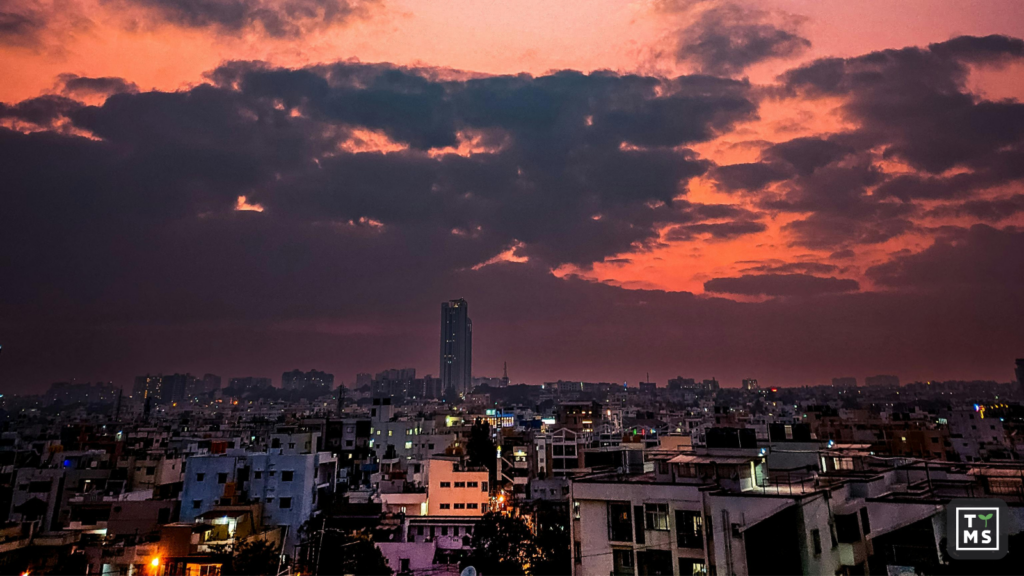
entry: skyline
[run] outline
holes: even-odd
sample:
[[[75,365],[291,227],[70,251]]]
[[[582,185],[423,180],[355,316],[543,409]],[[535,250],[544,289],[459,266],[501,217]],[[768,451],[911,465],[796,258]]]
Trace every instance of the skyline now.
[[[7,247],[0,266],[0,389],[16,393],[71,379],[127,384],[138,374],[162,371],[272,376],[296,367],[349,375],[406,365],[432,375],[437,368],[437,303],[463,297],[474,305],[474,373],[497,376],[507,361],[514,381],[637,381],[648,372],[659,383],[677,375],[716,379],[730,386],[749,376],[771,386],[815,384],[846,375],[898,374],[902,380],[1012,380],[1014,359],[1024,356],[1024,190],[1024,13],[1016,2],[861,2],[675,0],[505,3],[330,0],[180,2],[159,0],[12,0],[0,17],[0,243]]]

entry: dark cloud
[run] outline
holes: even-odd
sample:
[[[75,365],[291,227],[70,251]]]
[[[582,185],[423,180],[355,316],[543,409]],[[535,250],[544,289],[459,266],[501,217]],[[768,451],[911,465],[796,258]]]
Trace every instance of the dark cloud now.
[[[63,96],[53,95],[47,95],[22,101],[14,105],[8,105],[0,102],[0,118],[10,118],[44,127],[52,125],[56,121],[79,109],[83,106],[80,102]]]
[[[750,267],[743,270],[745,272],[757,272],[783,274],[799,273],[810,274],[826,274],[835,273],[839,269],[836,265],[813,262],[792,262],[786,263],[776,262],[772,262]]]
[[[12,3],[6,10],[0,9],[0,45],[32,47],[38,44],[39,40],[38,34],[45,28],[45,21],[40,13],[18,3]]]
[[[771,274],[747,275],[729,278],[715,278],[704,283],[705,292],[755,296],[812,296],[826,294],[853,292],[859,290],[859,283],[854,280],[831,277],[826,278],[802,274]]]
[[[675,226],[665,234],[665,241],[687,241],[708,234],[710,239],[719,240],[733,239],[742,236],[762,232],[767,229],[766,225],[760,222],[752,221],[734,221],[730,222],[705,223]]]
[[[752,65],[768,60],[795,57],[810,47],[810,42],[799,34],[799,20],[789,16],[746,7],[730,2],[681,2],[676,4],[688,9],[696,7],[700,12],[695,21],[679,32],[678,60],[694,64],[702,73],[727,76],[739,74]]]
[[[840,135],[829,138],[803,137],[772,145],[762,153],[762,159],[771,162],[781,163],[792,167],[799,175],[808,176],[819,168],[832,164],[855,152],[856,148],[852,145],[851,138]]]
[[[712,175],[721,189],[731,192],[740,191],[758,191],[772,183],[788,179],[793,173],[785,167],[768,163],[758,162],[718,166],[712,171]]]
[[[368,10],[381,3],[374,0],[285,0],[280,2],[272,0],[120,0],[126,3],[141,6],[151,10],[160,20],[178,26],[193,28],[214,28],[224,33],[239,34],[247,30],[259,29],[274,37],[296,37],[307,31],[345,22],[365,15]]]
[[[954,216],[958,217],[967,216],[988,222],[998,222],[1012,217],[1024,211],[1024,194],[1013,194],[1008,196],[989,199],[977,199],[955,204],[950,204],[937,207],[928,212],[928,216],[939,217]]]
[[[74,97],[103,96],[128,92],[138,92],[138,86],[134,83],[118,77],[84,77],[73,74],[64,74],[59,77],[59,81],[63,84],[63,94]]]
[[[842,246],[852,246],[866,244],[878,244],[900,236],[915,229],[915,223],[909,219],[897,217],[859,218],[837,215],[813,214],[804,219],[791,222],[783,226],[783,230],[792,235],[793,245],[814,249],[827,250]]]
[[[988,289],[1001,288],[1018,292],[1024,273],[1024,230],[1012,227],[1001,229],[979,224],[966,229],[945,230],[929,248],[917,253],[900,256],[889,262],[868,269],[867,274],[875,283],[887,287],[931,290],[954,286],[982,286]]]
[[[210,75],[214,83],[176,92],[116,92],[94,107],[58,95],[3,106],[0,115],[62,130],[25,133],[0,128],[0,181],[4,182],[5,208],[0,214],[0,242],[24,247],[0,263],[0,276],[22,279],[0,288],[0,314],[7,322],[98,323],[193,322],[280,322],[322,317],[348,317],[410,299],[409,292],[422,290],[436,298],[458,270],[470,270],[511,247],[544,269],[568,262],[584,266],[656,241],[665,225],[709,223],[748,216],[741,208],[686,203],[686,179],[706,172],[708,165],[685,148],[755,113],[746,83],[715,79],[671,79],[578,73],[444,81],[414,70],[346,63],[294,71],[236,62]],[[389,153],[347,153],[342,146],[356,130],[374,130],[409,148]],[[501,148],[463,156],[438,152],[477,131],[500,134]],[[240,195],[265,208],[263,213],[233,211]],[[104,88],[128,88],[115,81],[103,81]],[[67,290],[66,278],[74,278],[75,290]]]
[[[789,90],[808,96],[845,96],[844,113],[860,124],[859,133],[877,144],[886,146],[886,154],[901,159],[922,170],[936,174],[957,166],[971,167],[983,163],[1008,146],[1018,147],[1024,134],[1024,104],[1013,101],[993,101],[978,99],[967,90],[966,83],[971,65],[990,65],[1024,57],[1024,41],[1001,36],[961,37],[925,47],[883,51],[846,59],[834,58],[820,60],[788,72],[781,77]]]

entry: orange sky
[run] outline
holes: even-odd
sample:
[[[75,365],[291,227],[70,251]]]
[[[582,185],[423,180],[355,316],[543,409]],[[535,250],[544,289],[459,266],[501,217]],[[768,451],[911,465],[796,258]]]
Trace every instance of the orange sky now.
[[[667,10],[665,0],[492,0],[389,0],[369,6],[365,18],[293,38],[275,39],[255,31],[232,35],[209,28],[189,29],[148,20],[144,11],[114,0],[39,0],[53,16],[39,46],[0,46],[0,101],[12,102],[54,91],[59,74],[123,77],[143,89],[174,90],[203,81],[203,74],[227,59],[259,59],[290,67],[345,59],[458,69],[484,73],[542,73],[556,69],[637,71],[662,74],[690,72],[667,55],[670,35],[693,19],[692,13]],[[1024,13],[1018,0],[952,1],[921,0],[885,1],[770,0],[757,3],[759,9],[787,14],[802,22],[800,30],[812,43],[811,49],[794,61],[772,61],[754,66],[748,73],[753,83],[770,84],[776,75],[798,63],[824,56],[850,56],[885,48],[927,44],[961,34],[1023,33]],[[597,264],[589,271],[567,266],[559,270],[627,287],[651,287],[702,293],[704,281],[714,277],[739,275],[751,260],[824,261],[829,254],[790,246],[780,226],[799,217],[784,213],[768,221],[765,233],[719,242],[680,242],[630,255],[631,263]],[[779,102],[768,99],[761,106],[759,119],[695,150],[718,164],[757,161],[760,143],[835,132],[847,124],[836,110],[840,102]],[[972,88],[990,98],[1009,98],[1024,93],[1020,66],[1008,70],[987,72],[972,77]],[[909,235],[863,250],[842,272],[863,282],[862,271],[898,248],[923,248],[931,242],[928,236]],[[696,179],[689,183],[689,201],[744,204],[744,199],[717,191],[712,182]]]
[[[130,9],[115,0],[37,0],[56,15],[41,47],[0,47],[0,101],[14,101],[50,90],[58,73],[73,73],[85,76],[123,76],[143,88],[172,89],[201,80],[203,72],[231,59],[261,59],[284,65],[298,65],[347,59],[445,67],[489,73],[541,73],[555,69],[636,71],[653,69],[671,73],[675,66],[655,56],[666,48],[666,35],[687,21],[687,16],[659,10],[656,0],[385,0],[382,5],[370,8],[367,18],[293,39],[273,39],[252,32],[237,36],[152,23],[139,9]],[[876,0],[849,2],[810,0],[767,0],[756,4],[763,9],[780,10],[805,19],[802,30],[813,46],[802,60],[825,55],[850,56],[878,49],[925,44],[962,34],[1019,34],[1024,28],[1024,12],[1016,0],[904,0],[899,2]],[[754,81],[766,81],[793,62],[775,62],[750,71]]]

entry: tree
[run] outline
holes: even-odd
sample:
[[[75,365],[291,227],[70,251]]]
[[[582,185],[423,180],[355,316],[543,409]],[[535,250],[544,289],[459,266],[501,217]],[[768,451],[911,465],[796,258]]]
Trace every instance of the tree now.
[[[491,439],[490,425],[478,418],[471,428],[470,435],[466,448],[466,453],[471,464],[475,466],[484,466],[488,469],[490,485],[495,487],[497,464],[496,446]]]
[[[493,512],[489,512],[483,516],[474,531],[471,547],[472,551],[462,563],[462,567],[473,565],[482,576],[517,576],[527,574],[532,564],[541,559],[539,550],[529,526],[520,518]]]
[[[303,542],[301,563],[304,567],[303,572],[308,570],[322,575],[345,574],[354,574],[372,576],[390,576],[393,572],[383,555],[368,536],[358,533],[349,533],[339,529],[329,527],[328,519],[322,515],[308,520],[298,529]]]
[[[227,576],[245,576],[276,575],[280,564],[280,551],[278,547],[268,541],[244,542],[237,546],[228,565],[223,572]]]
[[[570,551],[571,541],[569,533],[569,515],[567,507],[563,505],[557,505],[550,502],[540,501],[537,506],[536,513],[536,540],[539,551],[539,559],[535,562],[530,571],[533,576],[557,576],[572,573],[571,555]]]
[[[362,576],[391,576],[393,572],[383,555],[370,539],[361,535],[349,535],[329,528],[323,535],[323,544],[317,559],[318,568],[317,573],[322,575],[339,574],[356,574]]]

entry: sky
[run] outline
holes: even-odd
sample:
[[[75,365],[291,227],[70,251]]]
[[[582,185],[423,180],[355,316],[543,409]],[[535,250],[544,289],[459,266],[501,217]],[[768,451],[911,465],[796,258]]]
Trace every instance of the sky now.
[[[0,390],[32,393],[57,380],[130,382],[137,374],[182,372],[279,377],[284,370],[318,368],[351,383],[356,373],[406,366],[437,375],[440,302],[464,296],[474,322],[474,374],[497,377],[506,361],[512,381],[534,383],[562,379],[615,382],[715,377],[729,387],[750,376],[772,386],[819,385],[836,376],[900,375],[901,379],[1013,379],[1013,358],[1024,357],[1024,15],[1018,1],[604,0],[5,0],[0,12]]]

